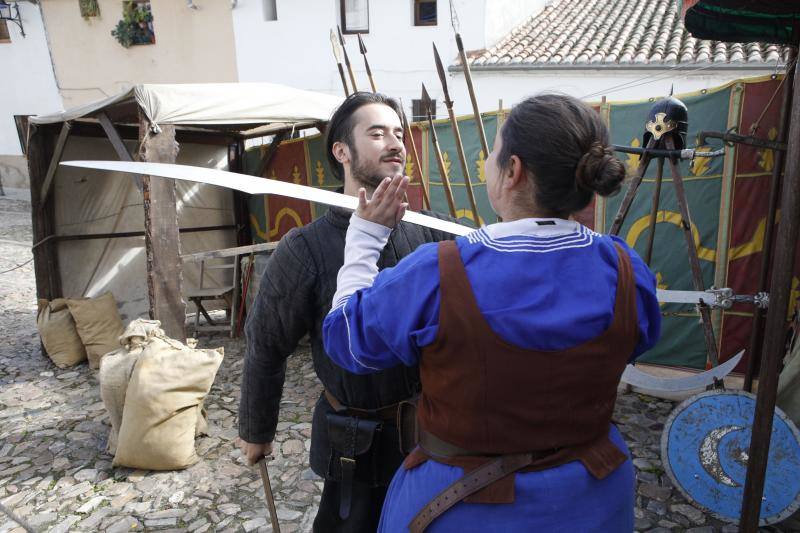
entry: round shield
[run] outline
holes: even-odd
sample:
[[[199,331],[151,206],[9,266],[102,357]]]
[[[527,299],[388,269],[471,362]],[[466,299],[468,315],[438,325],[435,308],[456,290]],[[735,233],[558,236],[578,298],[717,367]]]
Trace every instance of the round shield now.
[[[709,391],[691,397],[675,408],[666,421],[661,440],[662,463],[674,484],[686,498],[698,504],[718,518],[727,521],[738,522],[741,512],[749,449],[756,401],[754,395],[741,391]],[[760,526],[774,524],[786,519],[800,507],[800,432],[781,410],[775,409],[760,517]]]

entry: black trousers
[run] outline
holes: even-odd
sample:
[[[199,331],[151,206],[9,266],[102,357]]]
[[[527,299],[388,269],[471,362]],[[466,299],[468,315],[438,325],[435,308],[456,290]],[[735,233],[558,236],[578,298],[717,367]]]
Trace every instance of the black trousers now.
[[[350,514],[346,520],[342,520],[339,515],[341,483],[336,481],[325,480],[319,507],[313,526],[313,533],[374,533],[377,529],[383,504],[388,487],[375,487],[355,481],[353,482]]]

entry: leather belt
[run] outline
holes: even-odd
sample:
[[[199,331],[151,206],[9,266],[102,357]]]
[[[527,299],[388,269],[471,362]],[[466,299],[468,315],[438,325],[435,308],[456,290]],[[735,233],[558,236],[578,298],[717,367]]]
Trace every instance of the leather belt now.
[[[340,402],[326,389],[324,389],[324,395],[328,402],[337,413],[350,415],[359,418],[363,418],[373,420],[390,420],[396,422],[399,402],[391,405],[376,409],[364,409],[349,407],[344,405]]]

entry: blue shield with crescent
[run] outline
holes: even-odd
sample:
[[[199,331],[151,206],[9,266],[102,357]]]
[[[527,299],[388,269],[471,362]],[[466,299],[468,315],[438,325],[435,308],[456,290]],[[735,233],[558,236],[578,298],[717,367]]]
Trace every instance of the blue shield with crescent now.
[[[662,460],[668,474],[681,493],[688,499],[698,504],[722,520],[737,522],[740,517],[755,406],[755,395],[741,391],[709,391],[691,397],[676,407],[667,419],[661,439]],[[760,516],[760,526],[777,523],[792,515],[800,506],[800,432],[781,410],[775,409],[764,491]]]

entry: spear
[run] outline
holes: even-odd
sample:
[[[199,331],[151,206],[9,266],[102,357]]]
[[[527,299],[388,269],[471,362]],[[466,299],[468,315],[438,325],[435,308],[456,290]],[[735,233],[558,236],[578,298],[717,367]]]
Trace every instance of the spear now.
[[[472,82],[471,73],[460,34],[456,32],[455,37],[460,59],[462,64],[465,78],[472,106],[481,144],[483,150],[484,158],[488,158],[489,151],[482,119],[478,106],[474,89]]]
[[[331,44],[333,52],[337,65],[341,80],[344,90],[345,96],[349,96],[350,92],[347,84],[341,59],[341,52],[334,32],[332,28],[330,31],[330,36]]]
[[[373,93],[377,93],[376,87],[367,57],[367,50],[360,33],[358,34],[359,49],[364,61],[365,67]]]
[[[432,142],[445,193],[446,198],[451,216],[456,217],[456,209],[448,174],[439,145],[438,138],[433,122],[431,111],[431,100],[423,83],[422,86],[422,104],[425,110],[431,134]]]
[[[449,96],[444,68],[437,49],[434,43],[433,48],[437,71],[440,79],[444,95],[444,102],[447,108],[451,124],[453,130],[454,138],[462,170],[468,198],[473,215],[473,220],[476,226],[480,227],[480,219],[474,193],[472,187],[468,164],[466,158],[458,125],[453,108],[453,102]]]
[[[431,209],[429,196],[428,193],[423,175],[423,170],[421,166],[418,154],[409,123],[404,109],[401,106],[401,121],[402,119],[405,134],[405,138],[409,141],[411,148],[412,160],[415,167],[418,170],[424,208]]]
[[[340,28],[337,24],[337,29],[339,41],[341,45],[341,49],[343,53],[346,66],[347,66],[349,77],[353,88],[353,92],[358,92],[354,74],[350,60],[348,54],[346,50],[345,42]]]

